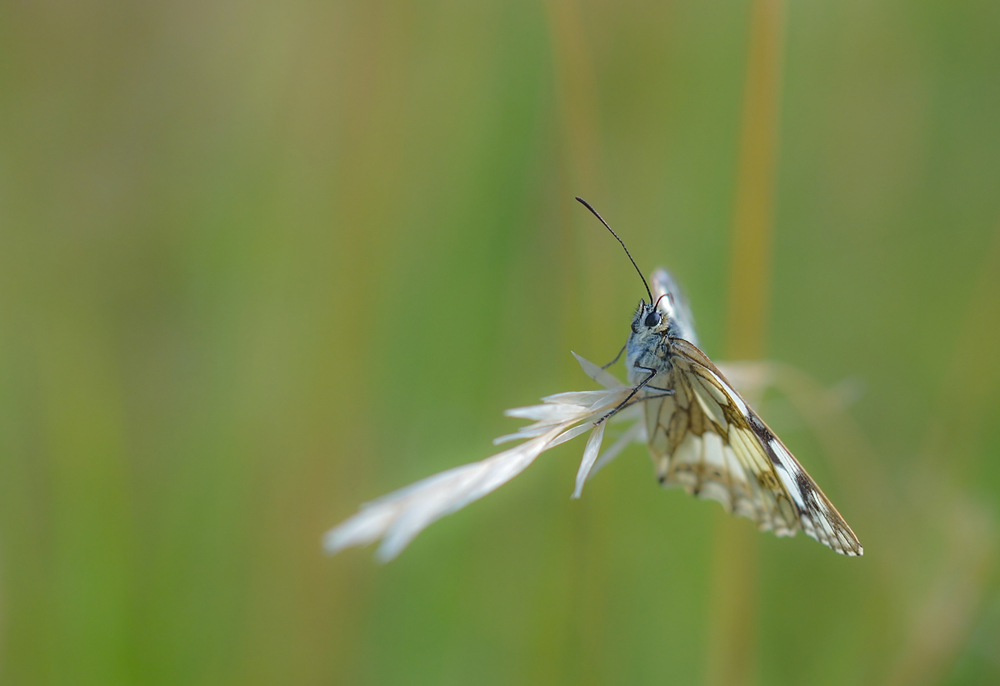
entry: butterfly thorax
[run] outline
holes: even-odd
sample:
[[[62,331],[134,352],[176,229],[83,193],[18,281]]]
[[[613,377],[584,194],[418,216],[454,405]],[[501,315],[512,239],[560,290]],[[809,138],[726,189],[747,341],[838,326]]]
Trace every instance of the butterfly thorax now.
[[[680,331],[676,321],[668,314],[641,301],[632,321],[631,332],[626,345],[626,362],[630,384],[636,385],[649,376],[651,370],[656,370],[657,374],[651,381],[651,386],[659,386],[666,381],[670,374],[670,360],[671,338],[679,335]]]

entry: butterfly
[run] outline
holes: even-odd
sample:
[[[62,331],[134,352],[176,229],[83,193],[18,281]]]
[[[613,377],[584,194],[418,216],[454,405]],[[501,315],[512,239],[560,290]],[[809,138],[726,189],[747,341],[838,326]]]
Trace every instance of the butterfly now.
[[[644,404],[645,435],[658,480],[665,487],[678,487],[697,497],[719,501],[728,512],[753,520],[761,531],[772,531],[779,536],[793,536],[800,530],[840,554],[862,556],[863,546],[835,507],[783,443],[733,387],[716,365],[699,349],[689,304],[676,282],[664,268],[655,270],[646,286],[649,303],[642,299],[632,318],[630,334],[624,348],[628,378],[632,388],[627,398],[598,421],[605,421],[621,409],[638,402]],[[622,240],[587,201],[577,198],[611,231],[642,278],[642,274]]]
[[[524,441],[488,458],[448,469],[362,505],[358,512],[324,534],[324,548],[330,555],[349,547],[381,541],[376,557],[384,562],[394,558],[427,526],[487,495],[520,474],[545,451],[590,431],[572,497],[579,498],[585,482],[633,441],[647,441],[661,485],[681,488],[698,497],[717,500],[730,512],[752,519],[761,530],[770,530],[781,536],[791,536],[800,530],[842,554],[859,557],[863,550],[854,533],[809,475],[698,346],[690,306],[668,271],[659,268],[652,274],[652,287],[643,279],[650,301],[641,300],[632,318],[630,336],[618,356],[603,368],[575,355],[585,373],[603,386],[604,390],[566,392],[544,397],[541,405],[509,409],[506,416],[535,421],[513,433],[495,439],[494,444]],[[608,420],[636,420],[603,454],[600,450]],[[630,385],[626,385],[605,370],[625,354]],[[642,275],[621,239],[589,204],[577,197],[620,242],[641,279]]]

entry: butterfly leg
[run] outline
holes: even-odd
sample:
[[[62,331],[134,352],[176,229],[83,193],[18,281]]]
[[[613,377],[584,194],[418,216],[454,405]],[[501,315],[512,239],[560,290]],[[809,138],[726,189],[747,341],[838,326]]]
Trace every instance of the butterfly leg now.
[[[617,406],[594,423],[597,426],[624,408],[635,395],[642,389],[655,377],[658,372],[656,369],[636,365],[636,369],[649,372],[648,376],[644,379],[635,387],[631,391],[627,397]],[[675,392],[671,389],[657,389],[665,392],[665,395],[671,395]]]
[[[665,392],[652,395],[648,395],[634,398],[628,402],[625,406],[621,408],[623,410],[642,402],[669,397],[674,395],[674,391],[670,388],[669,392]],[[645,388],[653,388],[648,386]],[[659,389],[662,390],[669,390],[667,389]]]
[[[608,363],[602,366],[601,369],[606,369],[614,364],[620,359],[622,355],[625,351],[627,347],[627,342],[621,349],[614,359]]]
[[[663,395],[655,396],[648,396],[651,397],[662,397],[676,394],[675,393],[675,390],[666,388],[657,387],[650,385],[645,388],[654,390],[661,391]]]

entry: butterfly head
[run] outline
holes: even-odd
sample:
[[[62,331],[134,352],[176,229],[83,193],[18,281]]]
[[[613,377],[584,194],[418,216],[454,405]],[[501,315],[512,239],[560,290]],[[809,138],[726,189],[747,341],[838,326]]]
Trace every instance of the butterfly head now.
[[[662,304],[670,299],[665,294],[652,304],[647,304],[644,299],[640,301],[639,305],[633,317],[631,328],[634,335],[661,335],[667,330],[671,313],[669,307]]]

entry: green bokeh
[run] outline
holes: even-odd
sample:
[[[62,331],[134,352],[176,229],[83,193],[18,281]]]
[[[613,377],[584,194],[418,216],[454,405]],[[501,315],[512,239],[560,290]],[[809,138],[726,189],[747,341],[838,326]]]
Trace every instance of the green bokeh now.
[[[367,550],[322,557],[319,537],[365,501],[442,469],[491,455],[491,439],[516,425],[500,413],[554,391],[591,389],[568,351],[602,362],[618,351],[642,288],[615,244],[571,197],[587,196],[616,226],[645,270],[666,263],[687,287],[707,353],[724,350],[735,191],[751,6],[746,2],[526,3],[5,3],[0,8],[0,675],[3,684],[700,684],[712,658],[715,541],[721,508],[657,488],[644,450],[633,448],[570,502],[581,442],[557,448],[497,493],[428,529],[395,562],[378,567]],[[847,561],[808,539],[757,535],[756,621],[746,627],[757,684],[1000,684],[1000,3],[787,2],[768,353],[831,388],[864,389],[829,432],[846,440],[832,451],[779,395],[761,410],[837,504],[865,545],[865,558]]]

